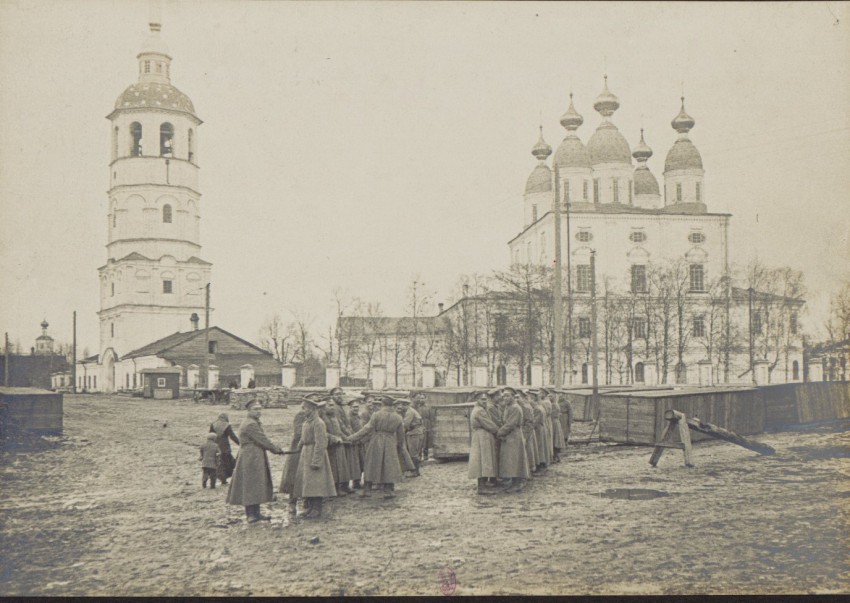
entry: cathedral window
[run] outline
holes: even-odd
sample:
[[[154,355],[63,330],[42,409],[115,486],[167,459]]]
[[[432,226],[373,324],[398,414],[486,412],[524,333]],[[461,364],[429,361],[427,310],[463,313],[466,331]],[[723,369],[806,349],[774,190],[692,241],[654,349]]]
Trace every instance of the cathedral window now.
[[[644,231],[635,231],[629,234],[629,238],[632,242],[636,243],[640,243],[645,242],[647,237]]]
[[[111,285],[111,296],[113,296],[114,298],[115,292],[115,286],[114,282],[109,284]]]
[[[118,148],[119,128],[116,126],[113,130],[113,136],[112,155],[114,161],[118,156]]]
[[[701,201],[701,183],[697,181],[695,191],[696,197],[696,201],[699,202]]]
[[[579,338],[587,338],[591,337],[591,322],[590,318],[584,317],[579,317]]]
[[[536,222],[538,218],[538,212],[537,205],[533,203],[532,208],[532,222]]]
[[[576,239],[581,242],[585,243],[591,241],[593,237],[591,232],[587,230],[580,230],[576,235]]]
[[[113,337],[115,336],[114,323],[110,323],[110,336]]]
[[[633,318],[632,324],[633,338],[637,339],[640,338],[646,338],[646,320],[642,318]]]
[[[564,182],[564,202],[569,204],[570,200],[570,184],[569,179],[565,179]]]
[[[588,181],[584,179],[583,184],[583,200],[586,201],[588,200]]]
[[[576,291],[584,293],[589,292],[591,287],[591,269],[590,265],[578,265],[576,268]]]
[[[646,269],[646,265],[631,265],[631,293],[646,293],[647,289]]]
[[[637,383],[643,383],[645,380],[645,366],[643,362],[639,362],[635,364],[634,381]]]
[[[691,243],[695,244],[699,244],[705,242],[705,234],[698,232],[694,232],[689,235],[688,239]]]
[[[162,281],[163,285],[163,293],[167,294],[171,294],[173,292],[172,281],[170,280],[164,280]]]
[[[677,182],[676,187],[676,198],[677,202],[681,202],[682,200],[682,184]]]
[[[792,379],[796,381],[800,379],[799,372],[799,361],[795,360],[792,365]]]
[[[614,180],[613,178],[613,202],[615,203],[619,203],[619,180],[615,178]]]
[[[632,183],[631,181],[627,181],[628,189],[628,201],[630,205],[633,204],[633,188]]]
[[[174,132],[173,126],[169,123],[166,122],[160,125],[160,155],[164,157],[173,157],[172,149]]]
[[[703,316],[694,316],[693,319],[693,329],[692,329],[694,337],[705,337],[705,321]]]
[[[790,316],[790,332],[792,335],[796,335],[798,330],[798,316],[797,312],[792,312]]]
[[[172,223],[172,208],[170,204],[164,204],[162,214],[162,219],[163,223]]]
[[[213,340],[209,341],[208,349],[208,353],[213,354],[217,353],[218,348],[217,343],[217,342],[218,341]]]
[[[593,190],[594,198],[594,203],[599,203],[599,179],[597,178],[593,180],[593,184],[594,192]]]
[[[757,310],[753,312],[752,319],[752,330],[754,334],[762,334],[762,318],[761,311]]]
[[[156,71],[157,73],[161,73],[162,71],[162,64],[161,62],[157,62],[156,65]]]
[[[194,158],[194,134],[193,129],[190,128],[188,131],[188,162],[192,162]]]
[[[131,133],[131,145],[130,154],[134,157],[142,156],[142,125],[137,122],[133,122],[130,127]]]
[[[702,264],[691,264],[689,270],[690,292],[704,292],[704,268]]]
[[[144,63],[144,73],[150,73],[150,62],[149,60],[145,60]]]

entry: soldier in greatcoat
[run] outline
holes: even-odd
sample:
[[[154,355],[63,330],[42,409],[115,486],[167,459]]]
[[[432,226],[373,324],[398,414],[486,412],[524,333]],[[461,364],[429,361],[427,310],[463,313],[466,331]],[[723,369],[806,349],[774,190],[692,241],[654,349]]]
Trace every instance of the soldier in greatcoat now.
[[[406,438],[407,449],[415,468],[411,477],[418,477],[420,474],[420,457],[425,437],[425,433],[422,419],[418,411],[410,407],[410,401],[406,399],[401,399],[401,409]]]
[[[574,415],[572,406],[568,399],[562,394],[559,398],[558,402],[560,406],[561,414],[561,423],[563,430],[564,441],[565,443],[564,449],[566,450],[568,444]]]
[[[413,395],[413,408],[419,413],[422,420],[424,434],[424,438],[422,450],[422,460],[427,460],[429,456],[429,450],[432,446],[433,439],[432,432],[433,421],[430,407],[426,405],[426,395],[422,392],[418,392]]]
[[[305,413],[300,440],[301,450],[294,485],[295,495],[305,500],[306,511],[301,517],[305,519],[319,519],[322,513],[323,498],[336,497],[336,491],[327,450],[329,441],[325,422],[319,416],[317,411],[327,403],[323,401],[304,399],[302,409]]]
[[[286,458],[279,488],[279,492],[289,494],[289,513],[295,516],[297,505],[297,501],[298,497],[295,491],[295,478],[300,456],[300,447],[302,427],[307,413],[302,408],[298,410],[293,419],[293,431],[289,448],[289,453]]]
[[[365,450],[361,441],[352,445],[349,452],[357,458],[358,469],[356,474],[352,473],[353,488],[357,490],[362,489],[361,480],[363,463],[365,454]],[[364,424],[361,419],[360,410],[360,398],[354,398],[348,402],[347,416],[350,428],[350,433],[358,431]]]
[[[349,487],[350,476],[348,457],[346,453],[346,447],[343,443],[344,436],[339,422],[336,405],[331,400],[325,400],[326,404],[320,414],[326,425],[329,443],[328,454],[331,460],[332,473],[337,487],[338,496],[349,494],[353,492]]]
[[[360,494],[364,496],[370,496],[371,484],[381,488],[385,499],[394,497],[394,485],[402,476],[402,464],[405,470],[413,470],[414,466],[406,448],[402,416],[393,410],[394,400],[386,395],[382,400],[382,407],[372,415],[368,423],[358,431],[347,438],[350,442],[355,442],[368,435],[371,437],[366,453],[364,468],[364,479],[368,484]]]
[[[346,436],[350,435],[353,431],[350,420],[343,390],[338,387],[334,387],[330,393],[332,402],[335,407],[335,414],[339,422],[341,435]],[[362,469],[360,459],[354,446],[342,446],[347,462],[349,480],[356,481],[358,485]],[[348,481],[343,489],[350,493],[354,492],[349,487]]]
[[[504,406],[501,426],[497,431],[497,436],[501,441],[499,450],[498,471],[499,478],[510,478],[510,483],[506,491],[513,492],[521,490],[530,476],[529,466],[523,434],[523,410],[514,398],[512,388],[504,388]]]
[[[493,420],[487,408],[490,398],[487,392],[482,391],[475,394],[475,402],[470,417],[470,423],[472,431],[468,469],[468,478],[477,480],[477,494],[482,495],[492,494],[493,490],[488,490],[485,484],[489,478],[498,478],[498,453],[496,447],[497,434],[499,427]]]
[[[244,506],[249,523],[271,518],[260,514],[260,504],[273,500],[273,488],[269,463],[266,452],[268,451],[274,454],[283,454],[283,450],[271,442],[265,434],[260,421],[262,406],[260,402],[254,399],[247,402],[246,407],[248,415],[240,426],[238,435],[240,447],[227,497],[227,503]]]
[[[542,407],[538,399],[536,390],[529,390],[529,403],[533,412],[533,423],[535,436],[536,452],[536,466],[538,470],[545,469],[548,464],[548,457],[546,451],[546,446],[545,419]]]
[[[522,429],[526,451],[526,457],[529,464],[529,473],[530,475],[537,471],[538,460],[537,453],[537,445],[534,426],[534,412],[525,393],[518,390],[515,394],[517,404],[521,407],[523,420],[522,425]]]
[[[488,392],[488,399],[486,402],[486,408],[491,419],[497,427],[501,427],[503,407],[502,406],[502,390],[498,389],[493,389]],[[494,438],[495,454],[497,461],[499,454],[499,449],[501,440],[498,438]],[[497,477],[487,479],[487,486],[497,486]]]
[[[558,403],[558,394],[552,390],[544,390],[549,401],[551,410],[550,419],[552,434],[553,455],[552,460],[553,463],[560,463],[560,452],[565,448],[565,443],[562,429],[560,405]]]

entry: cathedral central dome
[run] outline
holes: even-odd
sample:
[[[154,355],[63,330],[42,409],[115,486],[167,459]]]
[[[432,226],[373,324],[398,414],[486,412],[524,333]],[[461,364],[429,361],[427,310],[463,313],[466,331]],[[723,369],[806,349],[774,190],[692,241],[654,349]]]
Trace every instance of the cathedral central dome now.
[[[628,144],[623,136],[614,125],[609,122],[603,122],[597,129],[588,142],[587,147],[592,165],[604,163],[622,163],[630,165],[632,164],[631,152]]]

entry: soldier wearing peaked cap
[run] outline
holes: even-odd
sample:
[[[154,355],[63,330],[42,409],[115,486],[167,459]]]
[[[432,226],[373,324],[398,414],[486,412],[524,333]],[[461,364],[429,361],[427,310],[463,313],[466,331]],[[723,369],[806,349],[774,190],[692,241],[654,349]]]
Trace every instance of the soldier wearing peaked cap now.
[[[499,427],[492,419],[487,407],[491,400],[489,394],[482,391],[474,396],[475,403],[470,416],[470,423],[472,431],[468,469],[468,477],[477,480],[477,493],[481,495],[493,493],[485,488],[485,484],[488,478],[498,478],[498,454],[496,446],[497,435]]]
[[[260,504],[273,500],[273,488],[269,463],[266,453],[268,451],[274,454],[283,454],[283,450],[271,442],[265,434],[260,421],[262,406],[257,400],[253,399],[247,402],[245,406],[248,411],[248,415],[239,428],[240,451],[237,456],[234,470],[227,497],[227,503],[244,506],[249,523],[271,519],[260,514]]]
[[[302,516],[303,519],[319,519],[322,514],[323,498],[336,496],[336,491],[327,450],[328,444],[327,426],[317,413],[325,406],[325,402],[307,398],[303,402],[304,421],[302,425],[300,443],[301,449],[294,481],[294,492],[297,497],[305,499],[305,512]]]
[[[392,409],[394,400],[387,396],[383,396],[381,409],[373,413],[368,423],[346,440],[356,442],[370,434],[371,438],[366,453],[364,468],[364,476],[367,486],[361,493],[362,496],[370,496],[372,484],[382,488],[385,499],[394,498],[394,485],[402,476],[402,463],[407,471],[415,469],[406,448],[403,421],[400,415]]]
[[[420,457],[425,437],[425,433],[422,418],[418,411],[410,407],[410,401],[406,399],[400,399],[400,404],[406,438],[407,449],[415,468],[412,473],[412,477],[418,477],[420,474]]]

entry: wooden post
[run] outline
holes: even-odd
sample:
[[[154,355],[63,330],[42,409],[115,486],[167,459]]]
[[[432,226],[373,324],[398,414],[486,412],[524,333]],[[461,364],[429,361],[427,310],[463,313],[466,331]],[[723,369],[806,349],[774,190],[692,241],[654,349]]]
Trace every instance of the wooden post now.
[[[77,341],[76,318],[76,311],[73,311],[73,317],[72,330],[73,334],[72,353],[71,375],[72,381],[72,393],[77,393],[77,378],[76,374],[77,352]]]
[[[563,376],[563,337],[562,298],[561,233],[560,201],[559,197],[560,189],[559,169],[556,163],[555,171],[554,202],[553,206],[554,216],[555,270],[553,287],[554,291],[553,299],[554,341],[554,369],[553,382],[556,387],[563,387],[564,383]]]
[[[9,380],[10,370],[10,350],[8,332],[5,332],[5,347],[4,370],[4,386],[8,387],[10,384]]]

